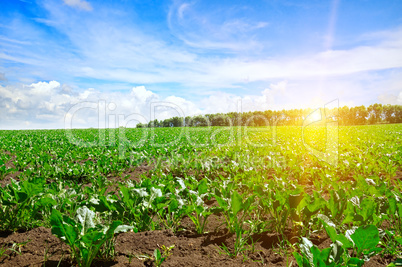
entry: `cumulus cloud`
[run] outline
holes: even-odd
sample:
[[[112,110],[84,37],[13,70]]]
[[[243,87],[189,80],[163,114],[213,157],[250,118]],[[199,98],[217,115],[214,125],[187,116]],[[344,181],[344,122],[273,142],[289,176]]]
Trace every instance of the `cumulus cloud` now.
[[[114,128],[127,122],[126,119],[133,115],[143,119],[134,122],[133,126],[138,122],[148,121],[152,119],[162,120],[174,116],[190,116],[201,112],[194,103],[183,98],[172,95],[164,98],[142,86],[134,87],[130,90],[117,92],[102,92],[93,88],[89,88],[82,91],[74,90],[67,85],[55,81],[34,83],[27,85],[22,84],[16,85],[0,86],[0,123],[3,129],[24,128],[85,128],[101,126]],[[154,110],[150,110],[155,104],[159,106]],[[109,121],[110,116],[115,119]],[[65,122],[72,123],[66,126]]]
[[[400,105],[402,105],[402,90],[398,95],[388,94],[383,94],[378,96],[378,100],[383,104]]]
[[[347,78],[343,81],[337,80],[324,80],[319,83],[308,80],[282,80],[272,83],[268,87],[241,96],[237,94],[218,91],[211,91],[197,99],[191,101],[183,97],[175,95],[162,96],[158,93],[149,90],[144,86],[137,86],[124,91],[102,91],[94,88],[82,89],[76,88],[54,81],[15,85],[0,86],[0,129],[43,128],[76,128],[134,126],[137,122],[146,123],[152,119],[162,120],[175,116],[190,116],[204,114],[290,109],[299,108],[315,108],[322,107],[329,102],[339,98],[340,106],[347,105],[351,106],[364,104],[368,105],[378,101],[385,104],[402,104],[402,91],[400,86],[394,85],[398,90],[391,91],[376,98],[378,89],[386,86],[383,81],[386,77],[376,80],[369,79],[363,84],[359,80],[353,81]],[[394,74],[387,78],[392,80]],[[354,99],[362,101],[356,103]]]
[[[268,88],[256,95],[247,95],[242,98],[235,95],[221,92],[215,92],[195,103],[184,98],[173,95],[163,97],[149,90],[144,86],[137,86],[128,91],[110,92],[104,92],[91,88],[85,90],[77,91],[67,85],[54,81],[33,83],[29,85],[0,86],[0,111],[2,115],[0,122],[5,128],[66,128],[112,127],[127,126],[127,118],[137,118],[132,127],[138,122],[147,122],[152,119],[161,120],[175,116],[191,116],[199,114],[216,113],[226,113],[232,111],[243,111],[266,110],[274,104],[276,96],[281,96],[286,90],[287,82],[283,81],[273,84]]]
[[[80,0],[63,0],[66,5],[73,7],[75,7],[79,9],[88,11],[92,11],[93,8],[92,7],[90,3],[86,1]]]
[[[269,88],[263,90],[257,94],[249,94],[242,97],[237,95],[223,92],[219,92],[213,93],[205,98],[201,100],[201,106],[204,107],[203,112],[208,114],[217,113],[239,112],[258,111],[262,111],[271,109],[277,109],[283,107],[278,104],[278,98],[287,98],[287,81],[281,81],[279,82],[270,84]]]
[[[5,74],[0,72],[0,81],[7,81],[7,77],[6,79]]]

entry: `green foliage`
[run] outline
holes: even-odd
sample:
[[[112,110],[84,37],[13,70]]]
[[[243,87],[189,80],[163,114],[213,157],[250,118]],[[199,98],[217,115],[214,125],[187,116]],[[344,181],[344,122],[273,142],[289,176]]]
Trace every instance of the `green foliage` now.
[[[39,179],[27,180],[20,182],[10,181],[12,183],[3,188],[0,187],[0,220],[3,224],[0,224],[0,229],[7,230],[29,229],[39,224],[35,219],[45,215],[47,209],[48,212],[54,203],[52,199],[45,197],[41,198],[41,194],[45,190],[44,186],[45,180],[37,178]]]
[[[85,206],[78,209],[77,212],[76,218],[72,219],[67,216],[63,216],[59,211],[53,210],[51,218],[52,233],[55,235],[68,245],[70,246],[72,256],[79,266],[85,266],[89,267],[104,243],[112,239],[113,239],[115,233],[124,232],[133,228],[125,225],[124,225],[119,221],[115,221],[108,226],[99,225],[94,222],[95,213]]]
[[[32,228],[40,225],[53,227],[56,220],[63,221],[65,243],[69,241],[76,258],[92,257],[99,244],[93,244],[83,237],[87,235],[104,241],[104,236],[95,236],[105,224],[111,226],[117,221],[132,226],[135,232],[167,228],[177,232],[185,227],[181,224],[183,217],[189,217],[195,226],[189,226],[200,234],[205,233],[205,227],[213,214],[225,217],[222,226],[235,237],[235,248],[226,251],[232,257],[242,254],[254,235],[266,232],[279,234],[281,244],[288,242],[289,232],[303,244],[302,236],[308,240],[313,233],[325,230],[333,242],[332,246],[323,250],[310,246],[295,256],[299,264],[358,265],[377,254],[396,257],[401,255],[402,226],[401,181],[393,178],[402,165],[401,141],[402,125],[339,126],[339,139],[336,145],[337,164],[330,164],[321,158],[313,156],[307,146],[325,150],[327,129],[321,125],[312,125],[301,135],[302,127],[292,126],[273,127],[274,123],[281,125],[300,123],[297,114],[283,118],[274,112],[266,113],[270,127],[182,127],[142,129],[105,129],[103,140],[97,129],[72,130],[73,140],[69,139],[64,131],[1,131],[0,136],[0,151],[8,151],[0,155],[0,178],[14,173],[17,177],[8,185],[0,188],[0,230],[13,231]],[[234,121],[245,124],[252,114],[231,113],[228,118],[210,116],[212,125],[229,124]],[[391,112],[388,107],[374,106],[366,110],[373,123],[384,121],[384,112]],[[99,221],[90,226],[81,223],[86,217],[77,217],[84,207],[98,215]],[[97,252],[98,257],[111,258],[113,237],[103,242],[104,253]],[[352,111],[359,120],[340,122],[346,124],[363,123],[358,109],[341,110],[345,115]],[[192,122],[186,118],[186,122],[201,125],[207,123],[201,116]],[[265,124],[263,119],[253,118],[248,122],[257,125]],[[92,249],[85,252],[86,247],[77,247],[85,240]],[[147,173],[137,174],[137,170],[147,169]]]
[[[379,231],[374,225],[362,226],[355,229],[347,230],[345,235],[337,231],[337,227],[329,218],[324,215],[320,215],[319,218],[331,240],[333,243],[330,247],[320,250],[310,241],[306,238],[302,237],[302,242],[300,245],[301,254],[294,252],[294,255],[297,261],[300,266],[339,266],[345,264],[348,266],[363,266],[365,260],[381,252],[383,248],[377,247],[379,240]],[[349,249],[353,249],[353,253],[349,255]],[[361,259],[363,255],[365,259]]]
[[[363,253],[366,255],[371,255],[372,253],[376,254],[374,253],[381,251],[376,248],[376,247],[380,240],[379,237],[379,233],[377,228],[373,225],[369,225],[367,226],[363,226],[356,229],[353,234],[350,235],[350,237],[354,243],[354,244],[357,249],[357,257],[360,257]]]
[[[158,249],[155,249],[154,252],[153,257],[154,255],[154,260],[155,264],[157,267],[161,266],[164,261],[171,255],[171,251],[175,246],[176,245],[169,246],[171,247],[167,247],[164,245],[161,246],[162,252]]]

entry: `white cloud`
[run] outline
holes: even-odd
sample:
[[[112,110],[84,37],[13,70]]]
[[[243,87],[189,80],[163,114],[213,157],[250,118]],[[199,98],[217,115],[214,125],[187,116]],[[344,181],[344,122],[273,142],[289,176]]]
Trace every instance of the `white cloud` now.
[[[184,3],[180,5],[177,11],[178,15],[180,19],[183,19],[185,10],[188,8],[189,8],[190,4],[188,3]]]
[[[0,86],[0,124],[3,128],[24,128],[28,127],[51,128],[64,128],[65,117],[73,119],[71,127],[76,128],[81,128],[98,127],[99,115],[103,113],[96,109],[105,105],[107,116],[104,118],[106,127],[116,127],[118,125],[108,121],[108,116],[111,115],[117,118],[121,115],[125,118],[135,114],[147,120],[151,119],[151,103],[159,103],[159,108],[154,111],[155,118],[162,120],[174,116],[189,116],[201,112],[194,103],[179,97],[173,95],[163,98],[142,86],[138,86],[124,92],[102,92],[92,88],[87,89],[81,92],[76,92],[66,85],[61,85],[56,81],[40,82],[29,85],[16,85]],[[24,123],[29,121],[29,125]]]
[[[270,83],[270,87],[265,89],[257,94],[249,94],[242,97],[238,96],[238,95],[221,92],[217,92],[213,93],[200,101],[200,106],[203,107],[203,113],[209,114],[218,113],[239,112],[258,111],[262,111],[270,109],[279,109],[284,106],[278,104],[278,100],[282,98],[282,99],[287,97],[287,81],[281,81],[277,83],[271,84]]]
[[[25,84],[0,86],[0,124],[2,129],[35,128],[64,128],[65,117],[72,118],[72,128],[81,128],[98,127],[99,116],[102,112],[97,109],[103,106],[107,115],[103,119],[105,127],[115,127],[123,122],[117,123],[120,114],[124,119],[133,115],[146,121],[154,118],[161,120],[175,116],[191,116],[199,114],[212,114],[217,113],[240,112],[302,108],[315,108],[322,107],[329,102],[339,98],[340,106],[346,105],[369,105],[379,100],[385,104],[402,104],[402,83],[389,88],[393,90],[377,97],[378,89],[394,82],[385,82],[395,76],[400,77],[397,72],[391,75],[369,79],[365,76],[356,79],[346,78],[342,80],[336,79],[329,79],[318,82],[314,80],[280,80],[259,91],[241,96],[233,93],[219,92],[210,92],[196,101],[191,101],[185,98],[173,95],[164,97],[148,89],[144,86],[137,86],[125,91],[106,92],[91,88],[84,90],[74,89],[65,84],[62,85],[56,81],[33,83],[29,85]],[[109,120],[109,116],[115,117],[116,122]],[[88,108],[92,106],[96,109]],[[29,125],[24,123],[29,121]]]
[[[9,128],[18,127],[36,127],[40,125],[45,128],[64,128],[64,119],[67,113],[68,118],[72,118],[72,127],[97,127],[100,111],[89,108],[101,105],[106,105],[106,111],[108,115],[113,115],[117,118],[119,114],[126,118],[132,114],[136,114],[148,120],[152,117],[161,120],[174,116],[191,116],[204,113],[226,113],[232,111],[266,110],[274,102],[274,96],[282,95],[286,87],[287,83],[283,81],[276,84],[272,84],[269,89],[262,91],[260,95],[248,95],[242,98],[232,94],[217,92],[203,99],[197,104],[184,98],[172,95],[164,98],[142,86],[137,86],[125,92],[101,92],[92,88],[87,89],[79,93],[74,91],[68,85],[61,85],[56,81],[40,82],[29,85],[0,86],[0,111],[3,115],[0,119],[3,125]],[[106,122],[106,126],[113,127],[118,125]],[[150,108],[155,104],[159,104],[154,110]],[[23,123],[29,121],[29,125]]]
[[[153,100],[157,100],[159,98],[157,95],[150,91],[146,90],[145,86],[136,86],[138,87],[133,87],[131,91],[131,95],[132,95],[141,102],[144,103],[149,102]]]
[[[378,100],[383,104],[400,105],[402,105],[402,90],[398,95],[386,94],[382,94],[378,96]]]
[[[80,0],[63,0],[65,4],[72,7],[76,7],[76,8],[88,11],[92,11],[93,8],[92,7],[90,3],[86,1]]]
[[[49,83],[45,82],[40,82],[31,84],[30,87],[32,88],[29,92],[33,95],[50,95],[52,94],[54,90],[58,89],[60,87],[60,83],[56,81],[50,81]]]

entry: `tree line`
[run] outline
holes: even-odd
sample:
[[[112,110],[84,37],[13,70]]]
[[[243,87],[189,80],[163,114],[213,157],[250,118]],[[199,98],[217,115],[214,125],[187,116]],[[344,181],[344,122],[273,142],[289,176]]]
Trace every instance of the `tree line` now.
[[[402,105],[391,105],[373,104],[367,107],[363,106],[350,107],[346,106],[340,108],[326,109],[301,109],[281,110],[275,111],[271,110],[248,112],[235,112],[211,114],[182,117],[174,117],[163,120],[153,120],[146,124],[137,124],[136,128],[153,127],[179,127],[186,126],[190,127],[203,126],[258,126],[281,125],[291,125],[300,126],[307,121],[313,122],[318,121],[324,122],[333,121],[338,121],[339,125],[359,125],[389,123],[402,123]],[[319,114],[320,116],[315,115],[312,114]]]

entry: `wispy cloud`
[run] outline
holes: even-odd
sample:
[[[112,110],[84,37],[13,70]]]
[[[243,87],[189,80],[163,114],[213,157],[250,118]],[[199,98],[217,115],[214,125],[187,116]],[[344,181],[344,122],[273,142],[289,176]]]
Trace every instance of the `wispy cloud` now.
[[[238,51],[244,51],[259,48],[262,44],[253,36],[257,31],[266,27],[270,24],[266,21],[250,21],[250,19],[229,17],[229,14],[234,12],[233,9],[215,7],[209,10],[198,10],[197,2],[187,3],[177,2],[171,6],[168,15],[168,24],[170,29],[173,34],[187,45],[197,48],[207,49],[230,50],[225,52]]]
[[[281,55],[259,58],[243,56],[239,54],[213,56],[173,43],[169,43],[156,35],[147,33],[132,25],[125,25],[124,21],[117,16],[110,15],[108,21],[104,23],[103,18],[109,11],[100,9],[99,16],[80,17],[76,14],[67,12],[62,6],[49,2],[45,5],[50,14],[46,19],[48,25],[66,39],[46,41],[41,31],[24,42],[40,44],[30,50],[31,45],[19,44],[19,50],[5,48],[0,57],[11,62],[17,62],[27,64],[26,68],[39,69],[48,74],[42,78],[53,77],[59,79],[70,77],[78,77],[139,84],[168,83],[176,83],[192,88],[200,87],[214,89],[227,88],[258,81],[269,81],[273,79],[296,79],[340,75],[348,75],[353,73],[402,67],[402,31],[398,29],[388,31],[369,46],[359,46],[341,50],[337,49],[289,57]],[[264,22],[247,23],[240,20],[223,21],[215,35],[226,35],[228,42],[208,39],[211,34],[200,34],[195,29],[192,33],[204,41],[194,42],[207,48],[217,45],[227,49],[232,45],[240,47],[243,43],[230,35],[250,31],[254,28],[266,27]],[[14,29],[17,33],[24,34],[33,27],[19,21]],[[194,7],[190,4],[181,4],[183,15]],[[202,16],[196,19],[202,22]]]
[[[77,8],[83,10],[88,11],[92,11],[93,9],[90,3],[86,1],[82,0],[63,0],[64,3],[69,6]]]
[[[0,81],[7,81],[7,77],[6,79],[5,74],[0,72]]]

